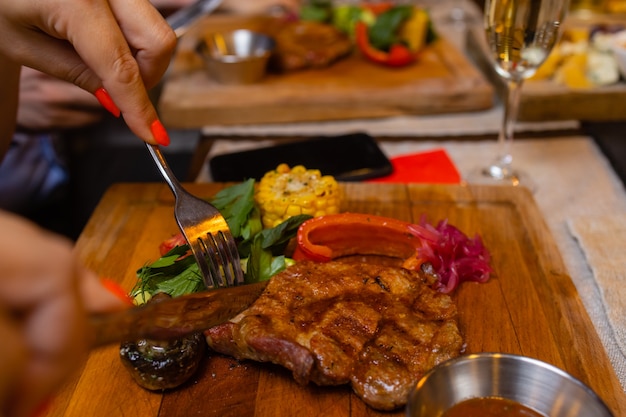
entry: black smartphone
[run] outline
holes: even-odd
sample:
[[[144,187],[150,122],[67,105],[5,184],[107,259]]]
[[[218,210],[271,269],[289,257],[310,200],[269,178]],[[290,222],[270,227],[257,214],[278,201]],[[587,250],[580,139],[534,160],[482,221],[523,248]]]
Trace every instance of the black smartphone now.
[[[309,169],[319,169],[323,175],[331,175],[340,181],[356,181],[389,175],[392,171],[392,166],[389,160],[379,147],[374,138],[365,133],[354,133],[338,136],[323,136],[244,151],[218,155],[209,159],[209,168],[213,180],[219,182],[237,182],[252,178],[259,181],[266,172],[275,169],[280,163],[285,163],[292,167],[296,165],[302,165]]]

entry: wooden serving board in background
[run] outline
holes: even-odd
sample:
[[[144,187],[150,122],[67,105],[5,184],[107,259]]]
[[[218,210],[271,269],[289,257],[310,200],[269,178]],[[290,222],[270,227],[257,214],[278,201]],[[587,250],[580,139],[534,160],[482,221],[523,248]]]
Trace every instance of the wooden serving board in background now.
[[[470,236],[479,233],[492,254],[493,277],[487,284],[463,283],[453,295],[459,307],[459,327],[466,341],[468,353],[488,351],[521,354],[547,361],[569,372],[592,387],[607,403],[617,416],[626,416],[626,397],[574,286],[565,269],[559,253],[530,193],[526,189],[511,187],[399,185],[346,183],[342,210],[376,214],[416,222],[425,214],[430,222],[446,219]],[[246,361],[240,362],[221,356],[208,356],[198,374],[184,386],[168,393],[152,393],[137,386],[120,362],[118,345],[93,351],[84,367],[62,390],[52,404],[47,416],[106,417],[116,416],[157,417],[217,416],[222,417],[314,417],[344,417],[403,416],[404,409],[389,413],[376,412],[364,404],[347,386],[335,387],[298,386],[287,371],[277,366]],[[116,279],[129,291],[134,284],[136,270],[147,262],[157,259],[159,243],[178,231],[173,216],[173,201],[169,189],[164,184],[119,184],[112,187],[103,198],[78,241],[77,248],[83,260],[100,275]],[[188,184],[190,191],[206,199],[212,196],[224,185],[216,184]]]
[[[574,89],[550,80],[530,80],[523,83],[519,107],[518,120],[528,122],[558,120],[579,120],[595,122],[626,120],[626,84],[623,80],[615,84],[584,89]],[[506,99],[507,87],[503,79],[498,75],[489,59],[490,54],[485,36],[484,28],[473,27],[468,33],[468,49],[469,53],[477,64],[491,81],[502,100]],[[565,25],[588,26],[595,24],[613,24],[622,23],[626,28],[626,18],[615,16],[598,16],[591,19],[582,20],[573,17],[567,20]]]
[[[218,83],[209,75],[195,49],[199,39],[210,32],[246,28],[271,34],[278,24],[276,20],[262,16],[238,17],[214,15],[201,20],[182,38],[170,72],[165,79],[158,106],[163,121],[170,128],[198,128],[211,125],[232,125],[333,120],[382,117],[406,114],[435,114],[483,110],[493,106],[493,88],[478,69],[473,66],[464,55],[448,42],[442,39],[427,47],[416,64],[402,68],[383,67],[367,61],[355,51],[352,55],[326,68],[298,71],[282,74],[269,74],[260,82],[250,85],[226,85]]]

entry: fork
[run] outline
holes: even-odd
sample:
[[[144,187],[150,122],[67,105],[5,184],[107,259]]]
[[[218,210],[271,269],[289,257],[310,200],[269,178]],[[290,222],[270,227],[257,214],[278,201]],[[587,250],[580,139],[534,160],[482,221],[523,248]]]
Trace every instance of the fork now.
[[[177,38],[180,38],[197,19],[212,12],[219,7],[223,0],[199,0],[181,9],[170,15],[166,19],[176,34]]]
[[[212,204],[193,195],[184,189],[171,170],[158,146],[146,143],[149,152],[175,198],[174,216],[183,235],[189,244],[200,270],[207,288],[211,289],[238,285],[243,283],[243,273],[235,240],[224,217]]]

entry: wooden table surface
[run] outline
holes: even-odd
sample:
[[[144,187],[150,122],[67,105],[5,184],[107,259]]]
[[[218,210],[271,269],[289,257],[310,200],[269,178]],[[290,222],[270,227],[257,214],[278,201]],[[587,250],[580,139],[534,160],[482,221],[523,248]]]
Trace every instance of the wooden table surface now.
[[[601,396],[617,416],[626,415],[626,398],[577,292],[565,268],[547,227],[529,191],[511,187],[399,185],[346,183],[343,210],[383,215],[416,222],[425,214],[430,222],[446,219],[470,236],[479,233],[492,254],[493,277],[487,284],[465,283],[453,293],[459,309],[459,327],[466,340],[468,353],[494,351],[521,354],[540,359],[562,368],[589,385]],[[221,356],[209,356],[194,379],[183,387],[168,393],[151,393],[136,385],[121,364],[116,345],[93,351],[84,367],[60,392],[49,411],[48,416],[131,416],[135,417],[212,416],[255,416],[259,417],[302,416],[402,416],[404,409],[391,413],[380,413],[368,407],[346,387],[298,386],[288,372],[274,365],[240,361]],[[80,255],[85,262],[102,276],[116,279],[128,290],[136,283],[135,271],[145,263],[158,258],[158,243],[178,231],[173,216],[173,198],[164,184],[119,184],[112,187],[103,198],[77,243]],[[210,197],[224,186],[219,184],[188,184],[189,190],[202,197]]]

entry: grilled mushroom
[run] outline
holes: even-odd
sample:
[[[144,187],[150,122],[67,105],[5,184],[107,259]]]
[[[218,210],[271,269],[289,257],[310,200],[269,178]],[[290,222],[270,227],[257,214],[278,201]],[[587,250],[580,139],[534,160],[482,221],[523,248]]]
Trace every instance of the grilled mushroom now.
[[[123,342],[120,347],[120,355],[122,362],[137,383],[148,390],[165,390],[177,387],[187,381],[197,370],[207,350],[206,341],[202,333],[198,332],[179,339],[166,341],[158,341],[145,339]],[[170,297],[165,293],[156,295],[148,302],[157,302],[161,299]]]

